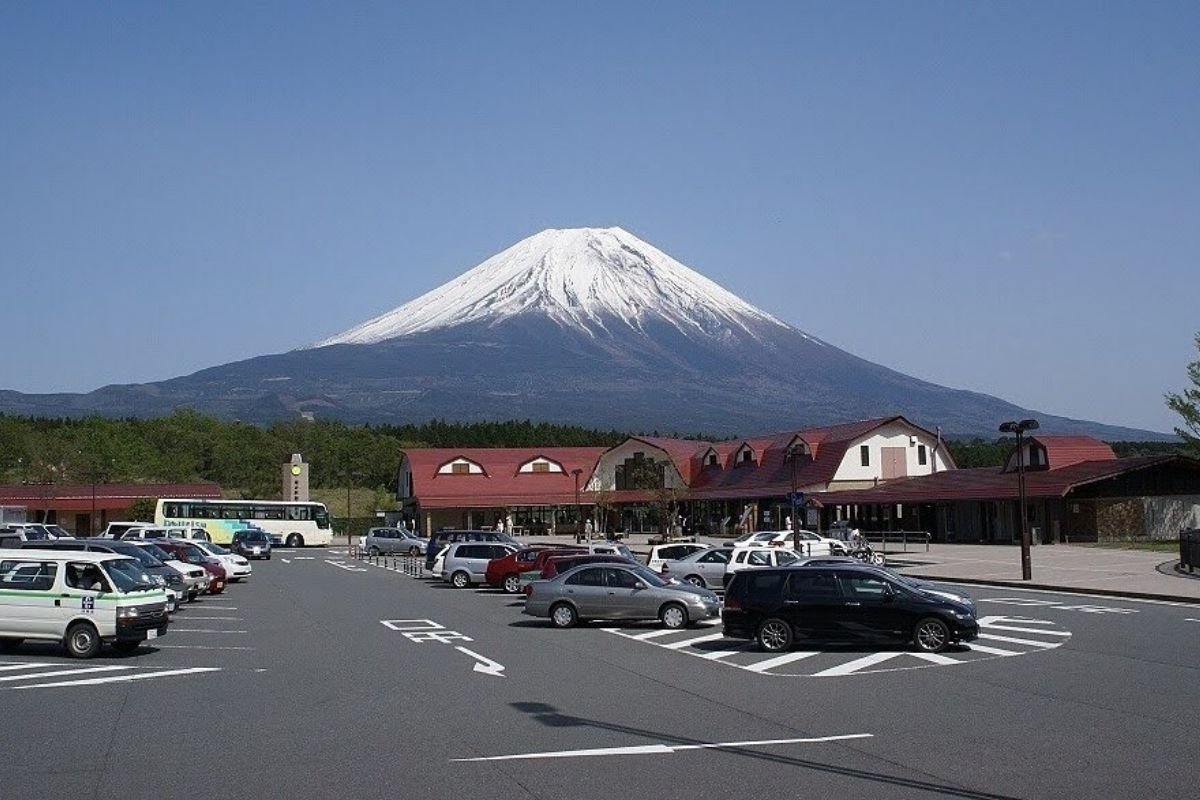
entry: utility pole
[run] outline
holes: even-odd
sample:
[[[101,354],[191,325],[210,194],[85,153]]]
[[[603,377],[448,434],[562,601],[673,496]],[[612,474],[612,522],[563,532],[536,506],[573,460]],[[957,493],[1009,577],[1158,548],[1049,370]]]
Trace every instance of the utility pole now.
[[[1022,579],[1027,581],[1032,579],[1031,558],[1031,540],[1028,522],[1024,469],[1025,456],[1023,443],[1025,432],[1040,428],[1037,419],[1027,419],[1019,421],[1007,421],[998,426],[1001,433],[1016,433],[1016,454],[1017,462],[1022,574]]]

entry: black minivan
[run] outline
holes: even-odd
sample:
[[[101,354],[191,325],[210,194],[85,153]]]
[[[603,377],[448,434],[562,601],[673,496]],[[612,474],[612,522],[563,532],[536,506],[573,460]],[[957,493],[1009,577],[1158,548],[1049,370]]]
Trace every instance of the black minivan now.
[[[870,565],[844,563],[737,571],[727,589],[722,614],[724,635],[731,638],[754,639],[764,651],[777,652],[788,650],[796,639],[830,642],[910,643],[920,652],[937,653],[951,644],[972,640],[979,634],[974,605],[967,597],[939,590]]]

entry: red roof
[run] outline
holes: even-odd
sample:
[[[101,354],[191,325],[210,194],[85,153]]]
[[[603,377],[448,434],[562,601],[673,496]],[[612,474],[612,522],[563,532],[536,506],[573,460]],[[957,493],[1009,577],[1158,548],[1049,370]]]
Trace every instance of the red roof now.
[[[1038,443],[1046,450],[1048,469],[1053,470],[1083,462],[1094,461],[1114,460],[1118,457],[1108,444],[1091,436],[1073,435],[1039,435],[1030,437],[1031,443]]]
[[[483,508],[504,506],[566,504],[575,503],[575,470],[580,469],[579,484],[581,501],[587,501],[583,489],[591,475],[599,458],[608,449],[603,447],[573,447],[569,448],[508,448],[412,449],[404,451],[412,475],[413,493],[423,508]],[[464,458],[479,464],[487,474],[438,474],[438,468],[458,458]],[[561,465],[564,472],[519,473],[520,466],[542,456]]]
[[[94,506],[98,509],[116,509],[127,508],[136,500],[146,498],[181,498],[218,499],[222,497],[220,486],[213,482],[183,483],[153,483],[137,484],[133,483],[61,484],[28,484],[0,486],[0,505],[19,505],[34,509],[45,508],[81,511],[90,510]]]
[[[871,504],[924,503],[944,501],[1005,500],[1018,498],[1018,474],[993,467],[950,470],[931,475],[899,479],[868,489],[828,492],[821,494],[819,499],[826,504]],[[1200,462],[1179,456],[1167,455],[1082,462],[1057,469],[1042,471],[1026,471],[1026,495],[1031,498],[1061,498],[1074,489],[1087,484],[1169,462],[1179,462],[1200,470]]]

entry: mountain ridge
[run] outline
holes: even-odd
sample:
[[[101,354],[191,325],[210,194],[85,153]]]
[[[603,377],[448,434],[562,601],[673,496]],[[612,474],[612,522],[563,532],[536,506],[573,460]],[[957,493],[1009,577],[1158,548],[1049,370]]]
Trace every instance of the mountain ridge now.
[[[899,414],[927,427],[942,426],[948,436],[994,436],[1000,420],[1036,416],[1048,433],[1092,433],[1108,439],[1170,440],[1166,434],[1043,414],[982,393],[931,384],[856,356],[775,318],[620,228],[549,229],[522,240],[434,290],[312,346],[211,367],[176,378],[144,384],[106,386],[86,394],[29,395],[0,390],[0,413],[52,416],[158,416],[181,406],[249,422],[265,422],[306,412],[358,422],[399,422],[438,418],[472,421],[524,418],[627,430],[682,429],[747,435]]]

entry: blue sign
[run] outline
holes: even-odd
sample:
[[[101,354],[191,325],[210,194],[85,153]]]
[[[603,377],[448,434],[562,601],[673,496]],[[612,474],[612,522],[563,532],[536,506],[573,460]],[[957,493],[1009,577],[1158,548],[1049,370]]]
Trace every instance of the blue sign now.
[[[788,494],[793,508],[797,508],[803,506],[805,499],[805,494],[802,492],[795,492]]]

